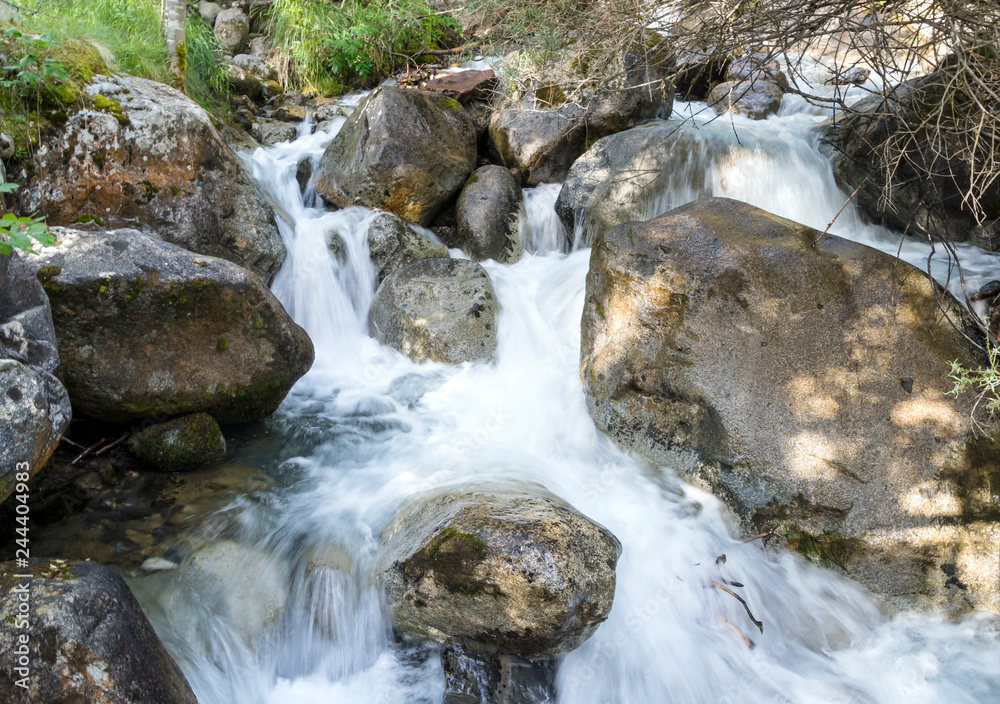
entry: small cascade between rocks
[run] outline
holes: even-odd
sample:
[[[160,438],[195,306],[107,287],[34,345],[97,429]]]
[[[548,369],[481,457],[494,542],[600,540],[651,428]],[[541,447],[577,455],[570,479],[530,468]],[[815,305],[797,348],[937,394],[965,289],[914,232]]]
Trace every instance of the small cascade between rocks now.
[[[586,409],[579,373],[580,324],[589,249],[572,247],[553,210],[558,184],[527,190],[520,232],[527,254],[514,265],[484,262],[500,301],[498,355],[494,364],[415,364],[367,337],[367,312],[377,284],[364,236],[373,213],[363,208],[324,211],[310,184],[302,191],[295,175],[303,161],[314,166],[342,123],[340,118],[325,129],[247,156],[253,177],[274,207],[289,254],[273,285],[274,292],[315,343],[316,362],[268,424],[266,435],[240,449],[238,461],[264,469],[278,488],[242,496],[204,518],[189,538],[205,557],[174,571],[133,578],[131,585],[203,704],[441,703],[445,683],[438,647],[398,641],[373,576],[383,529],[402,506],[421,493],[469,482],[539,484],[615,534],[622,544],[614,608],[593,637],[558,662],[557,700],[567,704],[724,703],[869,704],[997,701],[1000,684],[1000,629],[983,616],[955,622],[918,614],[887,615],[859,585],[789,553],[732,537],[720,501],[624,454],[596,429]],[[697,116],[684,128],[688,151],[668,187],[647,206],[650,216],[702,195],[728,195],[823,230],[847,198],[837,187],[812,130],[822,117],[793,104],[766,122]],[[925,269],[930,247],[868,225],[848,206],[831,231],[883,249]],[[972,289],[997,275],[995,256],[962,247],[966,283]],[[741,603],[714,585],[736,582],[764,632],[758,632]],[[678,103],[675,120],[704,106]],[[943,258],[935,275],[948,278]]]

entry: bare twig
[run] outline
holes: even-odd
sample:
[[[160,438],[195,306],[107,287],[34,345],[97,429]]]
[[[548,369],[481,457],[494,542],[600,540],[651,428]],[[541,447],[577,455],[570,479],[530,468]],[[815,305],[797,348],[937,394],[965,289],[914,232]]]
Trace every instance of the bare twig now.
[[[746,612],[751,621],[757,626],[761,634],[763,634],[763,623],[759,621],[754,617],[745,600],[740,596],[727,587],[716,582],[711,582],[712,585],[729,594],[735,598],[743,605]]]

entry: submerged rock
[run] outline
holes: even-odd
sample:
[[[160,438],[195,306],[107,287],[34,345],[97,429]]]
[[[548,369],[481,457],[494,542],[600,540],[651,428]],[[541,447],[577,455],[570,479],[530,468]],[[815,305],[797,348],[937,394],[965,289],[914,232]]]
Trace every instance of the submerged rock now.
[[[61,382],[54,376],[59,360],[49,301],[34,275],[34,267],[15,251],[10,255],[0,255],[0,503],[13,492],[18,482],[37,473],[50,457],[71,420],[71,410],[69,398]]]
[[[115,571],[97,563],[34,559],[26,569],[9,562],[0,564],[0,685],[8,702],[84,702],[99,704],[198,704],[185,678],[160,641],[129,588]],[[23,656],[29,665],[23,673],[18,671]],[[27,690],[16,685],[23,676]],[[31,574],[27,579],[14,574]]]
[[[711,90],[706,102],[720,114],[729,111],[744,115],[754,120],[761,120],[777,112],[780,107],[783,94],[782,89],[775,83],[767,80],[757,79],[758,80],[735,81],[720,83]]]
[[[64,229],[58,233],[63,243],[33,258],[39,278],[52,304],[63,378],[75,408],[94,419],[123,423],[144,418],[206,412],[220,422],[242,422],[265,417],[275,410],[296,380],[308,371],[313,359],[313,344],[257,276],[228,261],[199,255],[128,229],[96,234]]]
[[[399,217],[389,213],[384,213],[375,217],[369,225],[367,232],[369,252],[376,271],[376,278],[379,283],[394,272],[419,260],[431,258],[449,258],[448,249],[442,245],[432,243],[413,229]]]
[[[460,189],[476,162],[476,128],[459,102],[435,93],[394,87],[383,87],[372,92],[356,109],[324,152],[315,181],[317,192],[326,200],[340,207],[358,205],[390,211],[409,222],[428,225],[442,208]]]
[[[196,413],[151,426],[130,435],[127,441],[127,448],[143,462],[165,471],[186,471],[220,459],[226,454],[226,443],[218,424],[211,416],[205,413]]]
[[[994,437],[977,437],[971,421],[973,398],[950,398],[949,360],[980,364],[973,347],[943,317],[935,296],[959,327],[970,322],[953,298],[937,290],[922,271],[873,249],[828,235],[815,243],[819,232],[737,201],[715,198],[692,202],[651,221],[620,225],[599,236],[593,247],[582,325],[581,370],[588,406],[597,426],[623,447],[707,485],[737,513],[749,535],[776,527],[792,547],[822,563],[841,568],[877,593],[899,603],[944,601],[957,608],[999,608],[1000,495],[996,478],[1000,447]]]
[[[26,185],[18,191],[20,209],[45,215],[49,225],[68,226],[75,223],[112,228],[135,227],[189,250],[235,262],[270,282],[286,254],[271,212],[238,158],[219,134],[206,111],[177,90],[155,82],[129,76],[98,76],[85,89],[94,106],[71,114],[63,128],[40,144],[18,182]]]
[[[622,547],[608,530],[588,519],[566,503],[544,491],[471,489],[422,499],[400,513],[383,533],[384,551],[381,572],[396,628],[406,635],[437,640],[462,639],[497,649],[501,653],[532,659],[545,659],[573,650],[591,636],[610,611],[615,591],[615,567]]]
[[[502,166],[490,165],[481,167],[470,176],[458,199],[456,206],[457,238],[459,246],[475,261],[493,259],[502,263],[514,263],[522,257],[523,249],[519,236],[518,220],[523,201],[522,191],[511,173]]]
[[[454,364],[470,361],[491,361],[497,348],[496,315],[499,305],[487,272],[479,265],[467,260],[449,259],[423,259],[395,272],[380,285],[372,302],[369,314],[369,325],[373,336],[382,344],[396,349],[417,363],[428,360]]]

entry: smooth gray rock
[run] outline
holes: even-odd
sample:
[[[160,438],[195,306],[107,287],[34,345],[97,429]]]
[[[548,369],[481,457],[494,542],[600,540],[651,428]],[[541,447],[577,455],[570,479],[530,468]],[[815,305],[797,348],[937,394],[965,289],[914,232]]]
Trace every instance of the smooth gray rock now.
[[[249,35],[249,20],[239,7],[233,7],[222,11],[217,14],[214,25],[215,34],[223,48],[231,55],[239,54],[245,48]]]
[[[376,293],[369,312],[369,324],[372,335],[382,344],[396,349],[417,363],[428,360],[454,364],[470,361],[491,361],[497,348],[496,315],[499,305],[487,273],[480,265],[466,260],[450,259],[423,259],[395,272],[383,281]]]
[[[272,214],[243,165],[213,125],[208,113],[182,93],[162,84],[125,75],[97,76],[85,89],[89,95],[115,101],[108,110],[84,109],[71,115],[62,130],[44,138],[26,168],[20,172],[19,205],[23,211],[44,214],[49,225],[71,226],[85,218],[95,219],[83,229],[97,227],[97,217],[108,229],[137,227],[191,251],[230,260],[271,281],[286,253]]]
[[[0,689],[10,704],[81,702],[99,704],[198,704],[186,679],[160,641],[129,588],[115,571],[98,563],[32,559],[28,568],[16,567],[13,562],[0,563]],[[24,641],[30,672],[27,691],[15,684],[22,678],[17,670]],[[19,628],[22,604],[27,610],[27,624]],[[14,574],[30,574],[30,578],[15,578]],[[25,592],[30,597],[22,602]]]
[[[518,220],[523,204],[522,192],[510,171],[502,166],[489,165],[481,167],[470,176],[458,199],[456,206],[457,232],[459,246],[476,261],[492,259],[502,263],[512,263],[518,261],[523,253],[523,248],[519,238]]]
[[[376,270],[376,278],[379,283],[394,272],[419,260],[431,258],[449,258],[448,250],[445,246],[432,243],[413,229],[402,219],[390,213],[384,213],[375,217],[369,225],[367,233],[367,239],[371,258]]]
[[[777,84],[769,80],[758,79],[739,82],[725,82],[718,85],[711,90],[707,99],[707,104],[721,114],[728,111],[744,115],[755,120],[760,120],[777,113],[781,103],[783,92]]]
[[[615,588],[615,567],[622,547],[609,531],[542,489],[501,487],[460,490],[419,499],[400,513],[382,534],[385,547],[379,569],[396,628],[409,636],[440,641],[457,638],[491,646],[503,653],[542,660],[572,650],[589,638],[611,610]]]
[[[682,168],[689,157],[689,137],[674,123],[658,122],[634,128],[599,140],[572,166],[563,184],[555,208],[567,232],[572,233],[578,224],[582,227],[582,243],[587,246],[609,229],[622,223],[647,219],[657,214],[651,210],[656,200],[666,189],[674,172]]]
[[[49,301],[35,277],[35,268],[16,252],[9,256],[0,255],[0,502],[13,492],[19,474],[32,476],[39,471],[51,455],[71,418],[70,402],[63,384],[54,376],[59,360]]]
[[[313,358],[312,342],[255,274],[225,260],[199,255],[131,230],[92,233],[61,229],[61,246],[44,249],[32,259],[52,306],[64,381],[77,410],[93,418],[114,422],[128,422],[145,418],[207,412],[220,422],[242,422],[261,418],[273,412],[296,380],[310,368]]]
[[[317,191],[323,198],[339,207],[359,205],[391,212],[408,221],[427,226],[447,202],[457,193],[475,166],[477,149],[475,126],[458,101],[434,93],[395,87],[384,87],[375,90],[359,105],[323,154],[315,181]]]
[[[127,448],[143,462],[160,470],[173,472],[190,470],[220,459],[226,455],[226,442],[216,420],[206,413],[195,413],[154,425],[131,434],[126,441]]]
[[[217,18],[223,9],[219,4],[203,0],[197,4],[198,13],[209,25],[214,27]]]

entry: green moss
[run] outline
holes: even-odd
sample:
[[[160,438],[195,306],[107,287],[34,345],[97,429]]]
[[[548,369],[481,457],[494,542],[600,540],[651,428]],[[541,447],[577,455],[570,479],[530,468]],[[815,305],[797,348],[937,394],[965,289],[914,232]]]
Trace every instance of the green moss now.
[[[468,187],[478,182],[478,170],[474,170],[467,179],[463,187]]]
[[[555,107],[564,104],[567,100],[567,96],[560,86],[556,84],[549,84],[536,89],[535,96],[539,103],[551,107]]]
[[[796,526],[792,526],[788,530],[786,537],[788,548],[797,551],[811,561],[815,561],[828,567],[835,566],[847,571],[846,565],[850,562],[851,558],[860,551],[863,545],[861,541],[855,538],[845,538],[835,531],[824,530],[820,535],[814,535]]]
[[[216,348],[219,352],[227,351],[228,347],[228,342],[225,338],[221,338],[217,341]]]
[[[93,222],[100,226],[104,226],[104,222],[102,218],[86,213],[81,213],[70,222],[80,224],[87,224]]]
[[[52,285],[52,280],[60,274],[62,270],[61,267],[53,265],[47,265],[39,268],[36,273],[37,278],[44,288]]]
[[[100,294],[104,293],[108,290],[111,278],[105,277],[103,278],[98,278],[91,282],[90,289],[96,293]]]
[[[459,110],[459,111],[463,109],[461,103],[454,99],[445,97],[442,97],[440,101],[441,107],[451,110]]]
[[[606,318],[606,313],[604,308],[600,303],[596,304],[596,311],[601,318],[604,319]]]
[[[180,188],[176,186],[175,186],[171,188],[171,195],[175,197],[181,192]]]
[[[433,571],[435,580],[451,592],[473,597],[483,594],[500,597],[505,595],[496,585],[475,575],[476,568],[486,559],[487,551],[485,543],[476,536],[452,526],[447,528],[425,544],[425,546],[401,565],[403,572],[412,578],[418,578],[429,571]]]

